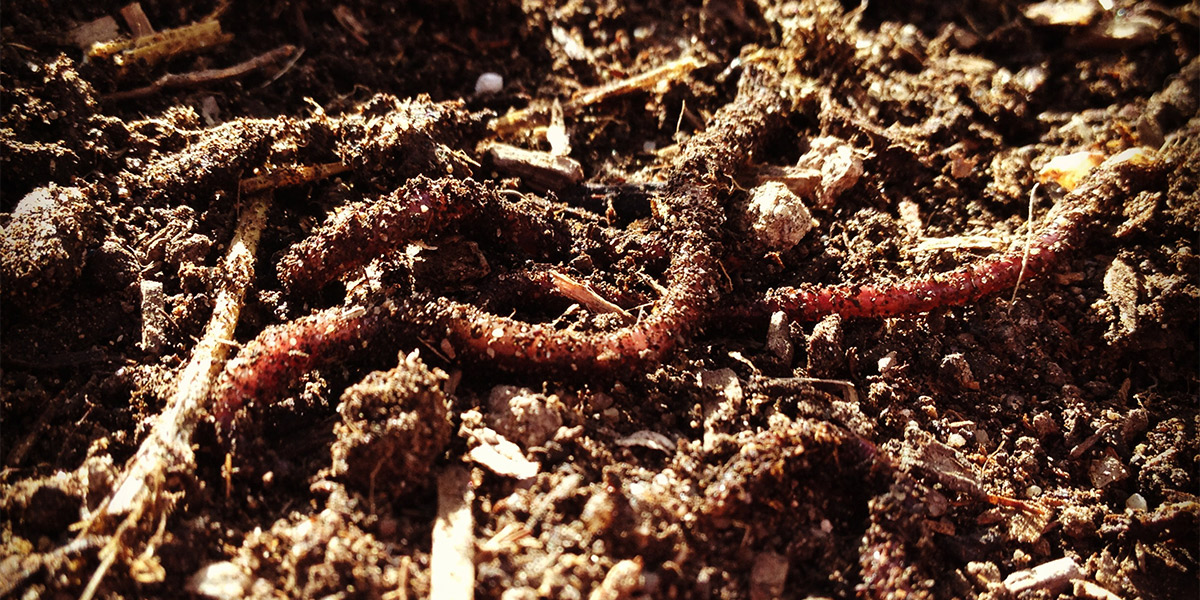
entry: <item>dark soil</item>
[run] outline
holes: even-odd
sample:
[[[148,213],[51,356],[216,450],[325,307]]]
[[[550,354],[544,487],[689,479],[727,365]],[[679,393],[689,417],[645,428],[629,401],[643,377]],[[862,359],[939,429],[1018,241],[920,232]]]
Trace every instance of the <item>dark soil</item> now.
[[[468,467],[476,596],[506,598],[1037,597],[1196,598],[1200,593],[1200,351],[1200,10],[1195,2],[1058,2],[1050,13],[1088,7],[1089,23],[1053,24],[1023,3],[877,2],[862,10],[832,2],[506,2],[188,3],[148,0],[140,6],[158,31],[216,17],[230,41],[148,63],[88,57],[72,36],[79,26],[110,16],[129,37],[121,3],[51,3],[11,0],[0,9],[0,267],[0,396],[0,596],[79,597],[99,570],[98,597],[425,597],[435,584],[433,530],[457,470]],[[349,171],[276,190],[234,342],[243,346],[269,326],[369,296],[361,272],[307,294],[283,289],[281,257],[331,214],[353,210],[421,176],[491,180],[512,194],[538,194],[568,218],[622,229],[644,246],[623,272],[582,254],[549,261],[632,311],[658,297],[665,265],[655,253],[658,177],[737,93],[739,77],[765,56],[775,57],[786,85],[807,86],[757,153],[725,147],[743,168],[728,175],[716,314],[659,363],[614,373],[509,371],[444,352],[437,341],[387,328],[364,351],[309,371],[225,429],[204,417],[191,441],[195,466],[166,480],[161,502],[120,529],[95,515],[163,410],[210,317],[242,202],[238,182],[269,166],[344,163]],[[771,289],[796,283],[877,283],[947,271],[1022,242],[1029,209],[1042,222],[1066,190],[1037,176],[1050,159],[1086,150],[1110,157],[1135,146],[1153,149],[1156,174],[1113,202],[1047,274],[974,304],[908,316],[768,325],[729,319]],[[448,232],[372,263],[366,277],[585,332],[619,325],[563,298],[505,293],[502,276],[531,265],[528,252],[498,242],[487,225],[465,220]],[[806,197],[817,225],[793,248],[768,252],[744,218],[747,189],[808,153],[819,137],[853,151],[864,171],[828,198]],[[546,118],[497,133],[494,118],[528,106],[544,117],[556,100],[569,107],[563,124],[585,179],[539,178],[496,166],[482,141],[547,151]],[[650,87],[578,107],[578,93],[658,68],[684,55],[701,65]],[[298,50],[225,81],[140,90],[164,77],[230,67],[287,44]],[[1024,592],[1010,575],[1066,556],[1079,568],[1068,581],[1043,580]],[[532,477],[504,471],[527,463],[486,456],[504,441],[538,467]],[[476,93],[476,79],[487,71],[503,75],[501,91]]]

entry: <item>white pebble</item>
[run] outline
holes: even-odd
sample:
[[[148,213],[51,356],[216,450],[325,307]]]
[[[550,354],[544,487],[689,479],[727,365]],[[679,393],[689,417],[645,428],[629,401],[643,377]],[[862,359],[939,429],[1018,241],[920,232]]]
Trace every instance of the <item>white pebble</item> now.
[[[768,182],[754,188],[751,192],[749,212],[753,220],[752,226],[761,241],[772,250],[786,251],[794,247],[813,226],[812,216],[802,201],[781,182]]]
[[[245,596],[251,585],[250,577],[235,564],[227,561],[223,561],[209,564],[202,568],[189,579],[187,586],[188,591],[198,595],[219,600],[241,598]]]
[[[1043,489],[1039,486],[1036,485],[1032,485],[1027,488],[1026,492],[1026,496],[1031,499],[1035,499],[1039,497],[1043,493]]]
[[[479,76],[475,85],[475,92],[478,94],[495,93],[500,91],[503,86],[503,78],[500,74],[493,72],[486,72]]]
[[[953,448],[961,448],[966,445],[966,441],[963,435],[956,433],[951,433],[947,439],[947,444]]]
[[[1126,508],[1137,511],[1144,511],[1148,509],[1148,504],[1145,498],[1140,493],[1134,493],[1127,498],[1126,503]]]

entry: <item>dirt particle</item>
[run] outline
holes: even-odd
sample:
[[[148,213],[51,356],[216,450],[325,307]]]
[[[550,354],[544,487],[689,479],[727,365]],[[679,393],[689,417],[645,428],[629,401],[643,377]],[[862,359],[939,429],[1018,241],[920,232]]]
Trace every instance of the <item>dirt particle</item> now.
[[[392,489],[397,491],[426,484],[425,477],[449,441],[451,426],[441,385],[447,376],[439,370],[429,370],[415,353],[400,357],[400,365],[388,371],[372,373],[343,393],[338,409],[343,421],[335,426],[336,440],[332,447],[333,475],[349,482],[362,489]]]
[[[501,385],[492,389],[489,395],[489,410],[487,417],[489,426],[500,434],[525,448],[529,448],[541,446],[551,439],[563,424],[563,412],[565,408],[557,396],[536,393],[527,388]]]
[[[786,187],[782,182],[768,182],[754,188],[751,192],[748,210],[751,221],[751,226],[759,241],[771,250],[784,251],[791,249],[811,230],[814,224],[811,214],[801,199]]]

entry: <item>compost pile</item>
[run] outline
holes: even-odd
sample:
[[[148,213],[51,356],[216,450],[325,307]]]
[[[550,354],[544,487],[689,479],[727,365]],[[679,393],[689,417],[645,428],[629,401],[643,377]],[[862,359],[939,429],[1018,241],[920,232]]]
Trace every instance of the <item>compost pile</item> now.
[[[15,0],[0,8],[0,302],[0,595],[16,597],[155,597],[586,598],[1187,598],[1200,594],[1199,438],[1200,14],[1195,3],[1065,0],[1030,3],[638,2],[242,2],[45,3]]]

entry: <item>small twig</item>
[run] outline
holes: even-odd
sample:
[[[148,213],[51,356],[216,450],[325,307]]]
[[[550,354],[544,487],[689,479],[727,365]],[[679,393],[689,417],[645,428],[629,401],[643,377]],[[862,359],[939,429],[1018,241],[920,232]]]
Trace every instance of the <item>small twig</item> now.
[[[248,195],[271,189],[299,185],[319,180],[348,171],[351,167],[339,162],[332,162],[308,166],[304,165],[280,167],[268,170],[267,173],[239,181],[239,189],[242,194]]]
[[[110,101],[120,101],[148,96],[168,88],[198,87],[222,82],[240,77],[252,71],[267,67],[283,60],[296,51],[296,46],[284,45],[238,64],[223,69],[210,69],[181,74],[166,74],[147,86],[109,94],[103,98]]]
[[[438,477],[438,512],[432,535],[431,562],[431,580],[430,599],[435,600],[468,600],[473,597],[474,585],[474,524],[471,510],[472,498],[470,469],[460,466],[450,468]]]
[[[1033,213],[1037,190],[1040,184],[1036,182],[1030,190],[1030,197],[1028,205],[1028,214],[1026,223],[1025,242],[1021,265],[1014,287],[1008,310],[1010,314],[1014,305],[1024,276],[1028,265],[1028,261],[1032,242],[1034,219]]]
[[[683,77],[702,65],[695,58],[690,56],[679,59],[638,75],[602,86],[579,92],[575,95],[564,109],[569,107],[572,111],[614,97],[630,93],[637,90],[649,89],[663,81]]]
[[[226,340],[232,337],[243,303],[246,289],[253,280],[256,250],[271,201],[270,194],[254,196],[241,215],[222,269],[227,276],[217,293],[213,314],[203,336],[181,374],[175,391],[136,454],[129,462],[110,494],[95,513],[82,523],[80,538],[95,534],[107,517],[126,516],[111,537],[102,554],[102,561],[80,599],[89,599],[114,561],[124,534],[140,522],[164,518],[173,502],[161,503],[168,474],[183,475],[194,472],[194,457],[191,445],[193,433],[209,397],[209,390],[229,351]]]
[[[683,77],[703,65],[693,57],[684,57],[637,75],[601,86],[579,91],[567,102],[562,105],[564,115],[571,116],[587,106],[636,91],[650,89],[662,82]],[[503,133],[525,129],[542,116],[543,107],[531,107],[513,111],[492,121],[491,126],[496,132]]]
[[[0,561],[0,596],[8,598],[15,588],[35,573],[44,568],[50,568],[60,564],[70,557],[103,544],[104,539],[98,536],[86,536],[44,553],[35,552],[24,556],[13,554]]]
[[[87,58],[107,59],[111,58],[114,64],[123,69],[136,62],[151,65],[174,56],[224,43],[232,39],[233,35],[222,32],[220,21],[206,20],[146,36],[96,43],[87,52]]]
[[[134,2],[120,9],[120,12],[123,18],[136,38],[140,38],[153,35],[155,31],[139,2]]]

